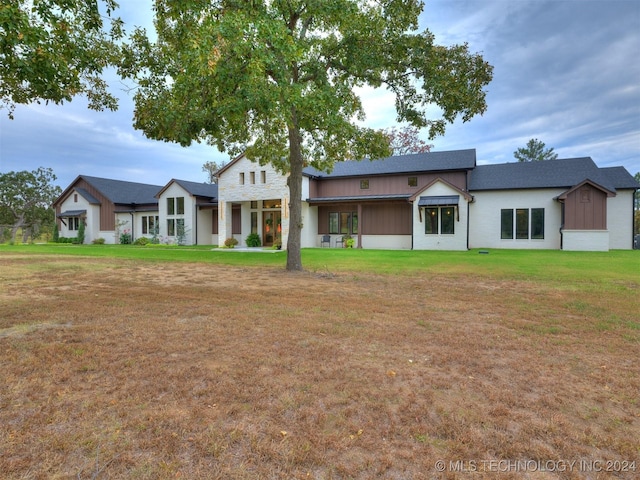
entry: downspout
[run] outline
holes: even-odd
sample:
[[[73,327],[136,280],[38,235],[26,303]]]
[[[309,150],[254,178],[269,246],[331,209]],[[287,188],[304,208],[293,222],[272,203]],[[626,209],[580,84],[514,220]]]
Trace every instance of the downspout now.
[[[134,216],[135,210],[131,210],[130,212],[131,218],[131,243],[133,244],[135,239],[134,236],[135,227],[134,226]]]
[[[474,200],[473,196],[470,201],[467,202],[467,233],[466,246],[468,251],[470,248],[470,215],[471,217],[470,209],[470,205]]]
[[[198,245],[198,213],[200,209],[201,208],[196,205],[195,212],[195,220],[194,224],[195,234],[193,245]]]

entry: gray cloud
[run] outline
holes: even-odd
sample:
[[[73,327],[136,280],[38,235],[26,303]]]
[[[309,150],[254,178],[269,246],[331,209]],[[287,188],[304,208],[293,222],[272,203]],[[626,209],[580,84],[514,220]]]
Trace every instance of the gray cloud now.
[[[601,166],[623,165],[633,174],[640,170],[640,1],[625,0],[427,0],[420,28],[429,28],[441,44],[468,43],[471,50],[480,52],[494,67],[494,80],[488,87],[488,112],[466,123],[457,122],[449,127],[446,135],[433,141],[436,150],[476,148],[480,164],[514,161],[512,152],[532,138],[539,138],[563,157],[590,156]],[[111,75],[111,84],[122,100],[118,112],[95,112],[87,110],[83,98],[63,106],[41,105],[19,106],[14,121],[7,120],[5,112],[0,111],[0,171],[34,169],[44,165],[52,167],[64,187],[80,173],[164,185],[171,177],[204,182],[201,165],[208,160],[223,161],[229,157],[204,144],[187,148],[147,139],[132,127],[133,103],[117,79]],[[362,97],[367,113],[367,124],[376,128],[393,126],[396,119],[392,97],[385,92],[362,89]],[[151,0],[123,2],[121,14],[129,25],[152,26]]]

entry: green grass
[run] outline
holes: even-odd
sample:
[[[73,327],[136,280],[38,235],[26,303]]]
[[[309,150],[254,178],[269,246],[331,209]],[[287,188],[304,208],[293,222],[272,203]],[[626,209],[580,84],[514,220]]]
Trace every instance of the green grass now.
[[[428,251],[312,248],[302,250],[303,265],[306,270],[320,272],[341,272],[393,274],[407,274],[422,273],[432,275],[445,274],[449,276],[461,275],[482,277],[487,275],[505,279],[532,280],[543,280],[567,287],[579,285],[583,288],[599,289],[605,286],[637,288],[640,281],[640,251],[580,252],[571,252],[551,250],[490,250],[488,254],[479,254],[477,250],[456,252],[452,251]],[[284,268],[286,261],[286,252],[262,253],[239,251],[220,251],[208,246],[176,247],[161,246],[99,245],[36,244],[32,245],[0,245],[0,258],[5,255],[58,255],[117,258],[153,262],[193,262],[240,266],[271,266]]]

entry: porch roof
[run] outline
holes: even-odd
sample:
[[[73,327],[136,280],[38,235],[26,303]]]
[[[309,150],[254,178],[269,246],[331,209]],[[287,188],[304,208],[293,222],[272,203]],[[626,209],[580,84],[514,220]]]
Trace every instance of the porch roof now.
[[[68,210],[66,211],[61,213],[56,216],[60,217],[79,217],[86,214],[86,210]]]
[[[445,195],[441,196],[420,196],[418,205],[419,207],[434,206],[454,206],[459,204],[459,195]]]
[[[350,196],[317,197],[313,198],[308,198],[307,202],[311,204],[328,203],[354,202],[373,201],[403,200],[408,200],[410,198],[410,194],[385,194],[383,195],[372,195]]]

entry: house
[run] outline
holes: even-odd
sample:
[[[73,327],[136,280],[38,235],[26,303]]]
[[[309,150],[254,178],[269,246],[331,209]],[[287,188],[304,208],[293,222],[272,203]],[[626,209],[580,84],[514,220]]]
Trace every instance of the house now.
[[[85,222],[85,244],[99,238],[104,238],[106,243],[119,243],[119,236],[126,232],[134,238],[148,234],[158,222],[158,204],[155,195],[163,187],[159,186],[80,175],[67,187],[53,204],[58,224],[60,237],[76,237],[80,221]]]
[[[217,241],[217,226],[218,187],[214,184],[208,184],[172,179],[155,195],[158,200],[158,213],[161,220],[157,223],[159,227],[158,234],[163,238],[175,238],[178,243],[189,245],[200,244],[211,245]]]
[[[633,249],[633,217],[634,193],[640,186],[623,167],[598,168],[590,157],[532,162],[477,166],[471,174],[469,188],[475,199],[471,206],[469,227],[470,247],[513,248],[529,248],[606,251],[612,249]]]
[[[302,248],[325,246],[322,240],[328,236],[332,247],[343,245],[343,237],[350,234],[359,248],[466,250],[470,248],[506,248],[592,250],[633,249],[633,200],[635,192],[640,186],[623,167],[600,168],[589,157],[526,163],[509,163],[494,165],[476,165],[475,149],[397,156],[376,160],[337,162],[329,174],[307,166],[303,171],[301,244]],[[110,243],[117,242],[121,229],[129,229],[134,237],[158,235],[164,242],[222,246],[227,238],[234,237],[242,246],[250,233],[258,234],[264,247],[280,242],[286,247],[289,231],[289,192],[287,178],[270,165],[259,165],[241,154],[218,171],[218,185],[172,179],[163,187],[79,176],[55,203],[62,236],[71,236],[79,218],[87,222],[86,241],[102,236]],[[127,197],[123,191],[129,188],[138,189],[136,198]]]
[[[303,173],[303,190],[301,247],[324,246],[322,239],[328,235],[332,246],[341,245],[343,235],[351,235],[356,241],[356,246],[364,248],[465,250],[471,248],[506,248],[592,250],[633,249],[633,196],[640,186],[623,167],[599,168],[590,157],[539,162],[476,165],[476,151],[470,149],[399,156],[376,160],[337,162],[330,174],[307,167]],[[229,221],[225,210],[234,205],[241,209],[242,225],[239,235],[233,234],[240,243],[249,232],[261,234],[264,245],[270,245],[274,237],[270,225],[277,225],[276,235],[286,244],[289,228],[287,179],[269,166],[260,166],[241,155],[221,169],[218,182],[220,197],[218,244],[230,235],[224,223]]]

